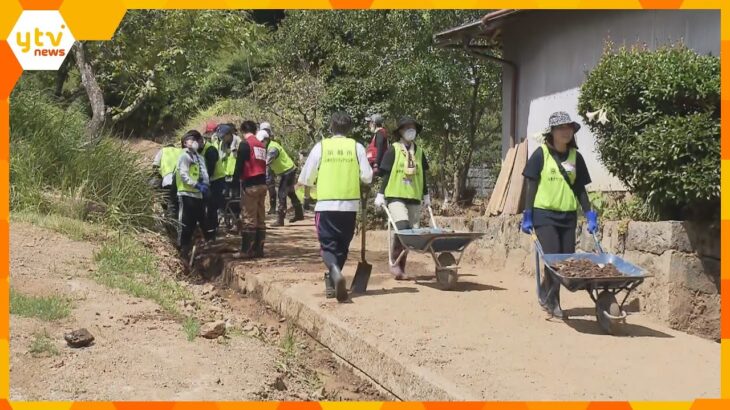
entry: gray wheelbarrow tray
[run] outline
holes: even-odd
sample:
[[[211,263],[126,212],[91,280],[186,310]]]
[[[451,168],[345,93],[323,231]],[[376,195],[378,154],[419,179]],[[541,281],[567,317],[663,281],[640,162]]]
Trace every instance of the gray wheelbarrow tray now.
[[[537,237],[533,232],[532,236],[536,250],[536,273],[538,292],[538,298],[540,298],[540,258],[542,258],[546,267],[546,274],[550,275],[570,292],[585,290],[595,303],[596,317],[599,324],[604,331],[609,334],[614,334],[619,326],[624,323],[627,316],[623,306],[631,293],[647,278],[652,276],[643,269],[613,254],[604,252],[602,247],[594,233],[593,237],[595,249],[593,253],[553,254],[545,254]],[[579,260],[588,260],[596,264],[613,264],[622,276],[618,277],[585,277],[578,278],[563,275],[553,267],[559,263],[570,259]],[[620,304],[617,302],[616,295],[625,290],[626,292]]]
[[[473,241],[482,237],[484,233],[464,232],[455,232],[439,228],[436,224],[431,207],[427,207],[430,215],[431,228],[425,228],[398,230],[386,206],[383,207],[389,219],[388,230],[388,242],[389,262],[393,265],[397,264],[408,251],[414,251],[420,253],[429,253],[433,258],[435,265],[435,273],[437,281],[441,289],[449,291],[458,280],[458,274],[459,264],[465,250]],[[391,228],[405,249],[398,255],[391,255]]]

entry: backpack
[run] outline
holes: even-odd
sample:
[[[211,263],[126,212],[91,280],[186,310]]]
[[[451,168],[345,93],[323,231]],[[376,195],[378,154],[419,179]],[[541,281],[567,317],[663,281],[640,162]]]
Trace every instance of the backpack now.
[[[387,132],[384,127],[377,131],[372,138],[370,143],[366,151],[366,155],[369,163],[373,168],[377,168],[380,164],[376,164],[377,158],[377,151],[376,138],[378,133],[382,131],[385,142],[385,150],[387,150],[389,145],[388,142],[388,137]]]

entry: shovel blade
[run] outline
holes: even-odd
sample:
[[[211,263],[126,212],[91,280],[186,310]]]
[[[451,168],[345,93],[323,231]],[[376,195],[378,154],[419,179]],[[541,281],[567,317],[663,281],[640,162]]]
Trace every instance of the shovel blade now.
[[[367,286],[371,273],[372,269],[372,265],[366,262],[358,262],[357,268],[351,285],[351,292],[354,293],[364,294],[366,292]]]

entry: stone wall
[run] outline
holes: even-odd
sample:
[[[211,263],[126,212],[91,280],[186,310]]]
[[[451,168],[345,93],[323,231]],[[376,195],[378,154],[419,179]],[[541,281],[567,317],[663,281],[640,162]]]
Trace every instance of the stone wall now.
[[[474,166],[470,167],[467,177],[467,187],[474,188],[476,192],[476,197],[481,198],[489,198],[493,190],[495,183],[493,172],[491,168],[485,165],[481,166]]]
[[[647,270],[653,277],[646,280],[629,298],[626,305],[630,311],[638,309],[673,328],[718,341],[720,336],[720,225],[704,225],[678,221],[650,222],[608,221],[602,223],[601,231],[598,236],[606,252],[613,253]],[[438,218],[441,225],[458,230],[484,232],[485,236],[470,251],[479,253],[480,257],[487,258],[486,264],[528,275],[534,274],[535,258],[531,237],[520,232],[519,227],[521,216],[467,219],[457,217],[449,218]],[[593,239],[579,223],[577,251],[592,251],[594,247]]]

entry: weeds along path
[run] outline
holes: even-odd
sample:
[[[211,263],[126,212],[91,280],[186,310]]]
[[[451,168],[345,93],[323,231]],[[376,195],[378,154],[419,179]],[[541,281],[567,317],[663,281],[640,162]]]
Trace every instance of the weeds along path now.
[[[262,306],[236,295],[220,295],[212,284],[197,282],[191,278],[177,280],[170,268],[176,266],[170,246],[147,238],[144,244],[115,239],[98,240],[102,232],[76,221],[29,217],[24,218],[69,233],[77,238],[98,238],[93,242],[71,239],[54,231],[14,219],[10,227],[11,260],[10,383],[12,400],[247,400],[378,399],[378,394],[335,363],[331,356]],[[62,333],[86,327],[95,337],[95,343],[88,348],[70,349],[64,342]],[[228,325],[227,335],[213,340],[196,337],[200,323],[216,319],[224,319]]]

